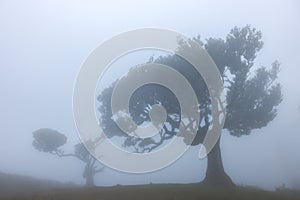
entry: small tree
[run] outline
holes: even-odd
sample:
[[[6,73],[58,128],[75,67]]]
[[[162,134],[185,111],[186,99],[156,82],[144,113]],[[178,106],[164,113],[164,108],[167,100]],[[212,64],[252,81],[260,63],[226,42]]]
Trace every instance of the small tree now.
[[[49,153],[61,157],[74,157],[80,160],[85,163],[85,167],[82,175],[86,180],[86,186],[94,186],[94,177],[97,173],[103,171],[104,167],[99,168],[98,163],[94,157],[88,152],[82,143],[77,143],[79,144],[74,145],[74,153],[65,153],[61,148],[67,141],[67,137],[63,134],[55,130],[47,128],[43,128],[37,130],[33,132],[33,136],[34,140],[32,144],[34,148],[39,151]]]

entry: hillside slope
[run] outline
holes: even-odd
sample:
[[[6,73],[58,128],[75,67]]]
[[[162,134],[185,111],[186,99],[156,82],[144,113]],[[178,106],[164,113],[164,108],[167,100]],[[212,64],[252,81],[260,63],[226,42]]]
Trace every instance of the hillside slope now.
[[[293,200],[300,200],[300,193],[295,191],[289,191],[273,192],[244,187],[238,187],[234,189],[210,188],[203,187],[199,184],[149,184],[151,185],[127,186],[101,187],[87,188],[82,187],[80,188],[58,188],[55,184],[52,189],[45,190],[45,188],[41,187],[43,190],[38,190],[25,193],[12,193],[8,196],[0,198],[1,199],[20,199],[37,200],[41,199],[46,200],[117,200],[141,200],[139,199],[148,200],[188,200],[205,199],[212,200],[232,200],[236,199],[243,200],[253,200],[251,199],[260,200],[282,200],[286,199]]]

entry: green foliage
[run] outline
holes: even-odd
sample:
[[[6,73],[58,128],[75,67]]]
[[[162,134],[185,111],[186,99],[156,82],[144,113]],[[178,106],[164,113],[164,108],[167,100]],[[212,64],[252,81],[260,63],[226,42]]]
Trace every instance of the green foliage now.
[[[251,130],[264,127],[275,118],[277,112],[276,107],[282,100],[281,87],[276,81],[280,65],[277,61],[272,64],[272,68],[260,67],[254,66],[254,62],[258,52],[260,51],[263,45],[261,32],[248,26],[242,28],[234,27],[229,33],[225,39],[217,38],[210,38],[203,42],[201,41],[199,36],[192,39],[205,48],[216,64],[223,79],[226,88],[227,108],[227,114],[224,129],[227,129],[233,136],[238,136],[250,134]],[[150,84],[140,88],[134,92],[131,98],[129,108],[133,119],[138,125],[149,121],[149,108],[153,105],[158,103],[164,106],[167,111],[167,125],[159,134],[161,138],[149,138],[145,141],[134,137],[130,137],[121,131],[112,119],[111,106],[111,96],[114,85],[107,88],[99,95],[98,100],[100,104],[99,110],[101,114],[101,125],[105,132],[109,137],[116,136],[126,136],[124,146],[135,146],[136,150],[143,148],[143,150],[150,151],[162,144],[164,140],[170,139],[174,136],[179,125],[178,121],[180,118],[180,106],[173,94],[169,92],[167,88],[154,84]],[[199,102],[200,118],[199,130],[195,139],[193,145],[199,144],[203,139],[211,120],[211,106],[210,97],[207,88],[203,79],[197,72],[192,65],[182,58],[176,55],[159,57],[148,61],[167,65],[173,68],[183,75],[189,82],[195,91]],[[182,43],[180,48],[188,50],[189,44]],[[131,73],[130,71],[126,78],[130,79]],[[195,121],[190,118],[190,125]],[[141,73],[146,73],[141,69]],[[132,75],[136,76],[136,72]]]
[[[76,157],[84,162],[86,162],[87,164],[90,154],[86,149],[84,145],[81,143],[79,143],[75,145],[74,148],[74,152]]]
[[[229,88],[227,101],[228,101],[227,111],[228,110],[225,127],[229,130],[232,135],[239,136],[246,134],[250,134],[251,129],[261,128],[267,125],[271,121],[275,118],[277,111],[274,107],[280,103],[282,98],[281,92],[281,88],[280,84],[274,82],[276,81],[277,75],[279,68],[279,63],[274,61],[272,69],[268,70],[264,67],[259,68],[254,72],[254,76],[250,78],[243,82],[243,87],[238,87],[233,83]]]
[[[32,144],[37,150],[45,152],[54,152],[58,151],[58,148],[65,144],[67,141],[67,137],[63,134],[58,132],[58,131],[47,128],[41,128],[43,129],[39,129],[33,132],[33,136],[34,140]]]

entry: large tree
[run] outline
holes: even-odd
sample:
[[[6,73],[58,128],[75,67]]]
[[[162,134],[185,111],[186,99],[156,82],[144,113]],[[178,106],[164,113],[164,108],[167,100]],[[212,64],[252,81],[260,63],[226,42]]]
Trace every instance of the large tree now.
[[[201,41],[199,36],[191,39],[197,42],[207,51],[214,61],[218,68],[224,83],[227,101],[226,114],[226,119],[224,127],[231,135],[239,137],[243,135],[249,135],[253,129],[259,129],[265,126],[275,118],[277,112],[276,107],[282,100],[281,87],[276,81],[279,68],[279,64],[276,60],[269,68],[254,65],[257,54],[263,46],[261,38],[261,32],[249,26],[241,28],[236,27],[232,29],[225,39],[217,38],[210,38],[203,42]],[[119,136],[124,136],[124,147],[134,147],[135,152],[148,152],[164,144],[164,142],[176,135],[180,121],[180,108],[179,103],[173,93],[165,87],[155,84],[150,84],[142,86],[133,93],[129,103],[129,110],[132,117],[137,125],[150,121],[149,111],[153,105],[159,104],[166,108],[167,116],[165,125],[156,137],[143,139],[132,136],[129,136],[122,131],[113,120],[111,106],[111,99],[115,82],[109,87],[104,89],[98,97],[100,103],[99,110],[101,114],[100,123],[104,131],[108,137]],[[198,145],[202,143],[211,121],[211,103],[209,94],[204,81],[194,68],[184,59],[176,55],[162,56],[156,59],[150,59],[149,62],[153,62],[168,65],[180,72],[189,81],[195,92],[199,102],[200,118],[197,134],[191,145]],[[225,173],[222,161],[219,138],[217,143],[208,155],[208,162],[206,176],[203,182],[208,185],[233,186],[234,184],[229,176]],[[137,70],[135,69],[134,73],[129,72],[126,79],[137,75]],[[139,73],[148,73],[141,67],[137,66]],[[181,48],[189,48],[188,44],[182,44]],[[187,127],[195,121],[191,119]]]
[[[99,162],[97,162],[95,158],[88,152],[82,143],[79,143],[74,146],[74,152],[70,153],[65,153],[61,147],[67,142],[67,137],[63,134],[57,131],[47,128],[43,128],[37,130],[33,132],[33,136],[34,140],[32,144],[34,148],[39,151],[49,153],[61,157],[74,157],[80,160],[85,163],[85,167],[82,175],[86,180],[86,186],[94,186],[94,177],[97,173],[101,172],[104,168],[99,166]]]

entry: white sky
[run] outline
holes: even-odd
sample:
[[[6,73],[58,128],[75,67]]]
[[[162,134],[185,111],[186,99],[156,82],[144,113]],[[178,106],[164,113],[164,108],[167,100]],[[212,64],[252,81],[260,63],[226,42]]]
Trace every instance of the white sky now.
[[[235,138],[225,133],[222,137],[222,150],[225,169],[236,183],[246,185],[255,185],[269,190],[284,183],[291,187],[300,187],[300,133],[299,129],[300,115],[299,65],[300,61],[300,1],[292,1],[191,1],[109,1],[105,2],[87,0],[83,1],[44,1],[32,0],[28,1],[0,0],[0,92],[1,96],[0,111],[0,171],[31,175],[38,177],[67,181],[82,182],[82,165],[79,161],[70,159],[61,159],[38,152],[32,148],[32,131],[42,127],[49,127],[65,133],[69,139],[67,149],[78,140],[72,115],[72,97],[73,85],[81,64],[95,47],[112,36],[128,30],[146,27],[151,27],[172,29],[191,37],[201,35],[203,39],[209,37],[225,37],[232,27],[249,24],[262,31],[265,45],[257,60],[257,65],[269,65],[277,58],[282,64],[279,79],[283,86],[284,101],[279,107],[278,117],[266,128],[254,131],[250,136]],[[107,169],[96,177],[98,185],[133,184],[156,182],[198,182],[204,177],[206,162],[197,160],[198,146],[190,150],[184,157],[170,167],[158,172],[144,175],[130,175],[120,173]]]

